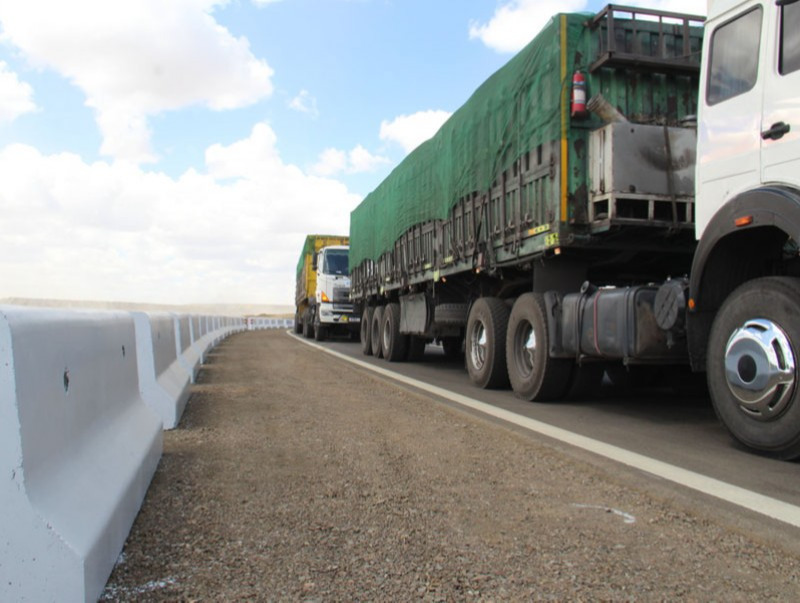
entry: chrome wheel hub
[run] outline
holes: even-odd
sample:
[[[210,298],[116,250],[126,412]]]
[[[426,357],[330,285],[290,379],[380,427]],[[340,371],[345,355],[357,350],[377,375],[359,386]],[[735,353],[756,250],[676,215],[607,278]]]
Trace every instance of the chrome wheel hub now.
[[[531,324],[527,322],[520,325],[517,331],[517,343],[516,347],[517,353],[517,360],[518,367],[526,377],[532,373],[535,361],[535,354],[537,345],[536,334]]]
[[[788,338],[780,326],[766,319],[752,319],[732,333],[725,350],[725,373],[728,387],[739,403],[741,410],[751,417],[763,421],[769,421],[779,416],[789,404],[795,389],[795,355]]]
[[[383,329],[383,349],[388,350],[391,340],[391,327],[388,322],[385,322]]]
[[[470,358],[472,366],[479,371],[483,368],[486,362],[487,350],[487,335],[485,326],[482,321],[477,320],[473,326],[470,341]]]

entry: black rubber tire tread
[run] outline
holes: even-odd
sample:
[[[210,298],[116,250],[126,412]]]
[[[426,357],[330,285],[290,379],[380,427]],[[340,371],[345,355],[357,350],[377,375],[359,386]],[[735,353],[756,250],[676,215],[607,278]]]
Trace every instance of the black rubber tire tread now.
[[[381,330],[384,307],[382,306],[376,306],[373,311],[372,318],[370,322],[370,334],[373,356],[377,358],[383,358],[383,352],[381,344]]]
[[[506,343],[506,350],[509,378],[514,393],[520,398],[531,401],[556,401],[564,398],[571,385],[571,374],[574,364],[573,359],[553,358],[549,355],[549,335],[546,317],[546,307],[543,294],[538,293],[525,293],[518,298],[514,304],[509,318]],[[516,352],[516,338],[528,322],[534,330],[537,342],[532,370],[527,375]]]
[[[476,300],[470,311],[467,324],[466,355],[466,363],[470,378],[475,385],[484,389],[495,389],[507,387],[509,383],[506,362],[505,341],[509,315],[509,308],[502,299],[490,297],[483,297]],[[474,325],[477,320],[481,320],[485,326],[488,341],[485,365],[479,369],[472,363],[470,338],[472,334]]]
[[[295,318],[294,327],[293,329],[295,334],[302,334],[303,328],[302,321],[299,314],[300,313],[296,313]]]
[[[360,332],[360,340],[362,353],[367,356],[371,356],[373,354],[371,336],[371,324],[373,313],[373,307],[369,306],[364,309],[361,317]]]
[[[303,336],[308,339],[314,338],[313,318],[308,315],[308,311],[305,311],[303,319]]]
[[[434,320],[437,325],[452,325],[461,326],[465,325],[468,319],[468,314],[469,308],[467,304],[459,303],[446,303],[435,306],[434,316]]]
[[[459,336],[452,336],[450,337],[444,337],[441,341],[443,350],[446,357],[450,359],[457,359],[461,357],[463,349],[463,338]]]
[[[409,335],[409,342],[407,350],[407,360],[413,362],[421,361],[423,359],[427,342],[426,338],[413,335]]]
[[[324,342],[327,338],[327,326],[321,324],[317,324],[314,328],[314,339],[319,342]]]
[[[384,336],[388,327],[389,336],[388,342],[383,338],[381,343],[383,355],[385,359],[391,362],[403,361],[406,359],[408,344],[408,335],[404,335],[400,333],[400,305],[397,303],[390,303],[385,306],[383,315],[381,335]]]
[[[800,457],[800,384],[797,380],[798,374],[798,352],[800,348],[800,279],[785,277],[763,277],[746,282],[729,295],[716,315],[709,337],[707,363],[707,378],[713,406],[718,417],[733,437],[746,446],[763,454],[777,459],[788,460]],[[729,388],[725,376],[724,355],[731,333],[752,318],[760,318],[772,321],[781,327],[789,339],[796,360],[794,392],[788,406],[779,417],[769,421],[760,421],[746,415],[740,408]]]

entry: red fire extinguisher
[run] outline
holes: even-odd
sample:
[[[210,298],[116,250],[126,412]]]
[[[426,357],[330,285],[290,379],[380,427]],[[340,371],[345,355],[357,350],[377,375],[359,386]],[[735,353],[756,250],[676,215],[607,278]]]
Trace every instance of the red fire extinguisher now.
[[[582,119],[587,116],[586,101],[586,81],[584,76],[579,69],[574,74],[572,80],[571,111],[571,117],[578,119]]]

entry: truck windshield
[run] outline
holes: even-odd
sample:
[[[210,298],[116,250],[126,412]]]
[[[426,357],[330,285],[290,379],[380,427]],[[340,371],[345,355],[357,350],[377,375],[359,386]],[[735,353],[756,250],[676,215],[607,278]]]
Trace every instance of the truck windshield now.
[[[348,250],[329,250],[324,253],[323,273],[327,274],[344,275],[348,275]]]

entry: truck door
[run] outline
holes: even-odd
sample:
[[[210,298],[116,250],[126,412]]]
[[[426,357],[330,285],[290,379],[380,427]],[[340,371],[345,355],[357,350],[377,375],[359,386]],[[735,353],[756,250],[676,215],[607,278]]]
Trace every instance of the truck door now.
[[[765,81],[761,138],[762,179],[766,183],[787,183],[800,187],[800,1],[795,0],[782,6],[767,5],[769,13],[767,26],[771,32],[768,64],[764,65]]]
[[[763,95],[764,69],[760,69],[764,48],[762,30],[765,12],[773,7],[774,0],[769,0],[764,3],[753,3],[746,9],[732,8],[709,33],[704,46],[705,81],[701,83],[701,101],[698,135],[698,156],[696,180],[698,204],[696,208],[696,233],[699,238],[708,222],[721,206],[740,192],[754,188],[760,184],[761,106]]]

